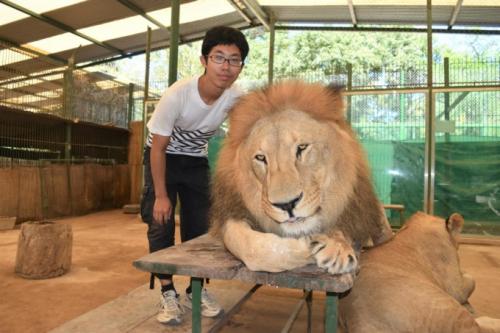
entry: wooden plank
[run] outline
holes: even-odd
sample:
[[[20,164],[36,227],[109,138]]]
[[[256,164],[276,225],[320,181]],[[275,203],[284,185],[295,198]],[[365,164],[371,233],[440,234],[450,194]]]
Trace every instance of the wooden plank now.
[[[21,194],[16,190],[20,187],[19,168],[0,168],[0,189],[2,189],[0,192],[0,216],[17,216],[18,212],[18,205],[21,200]]]
[[[148,289],[148,283],[129,293],[99,307],[80,316],[54,329],[49,333],[76,333],[91,332],[96,333],[103,332],[126,332],[131,328],[155,315],[158,310],[159,298],[159,293],[156,289],[154,293]]]
[[[142,270],[149,272],[163,273],[199,277],[205,277],[226,280],[232,279],[245,264],[238,260],[225,250],[221,242],[214,239],[210,235],[205,235],[192,240],[145,256],[135,261],[134,266]]]
[[[134,266],[139,269],[150,272],[202,277],[225,280],[230,280],[234,279],[254,284],[260,284],[291,288],[328,291],[340,293],[350,289],[349,283],[337,275],[332,275],[314,265],[309,265],[293,270],[276,273],[250,271],[244,264],[225,249],[221,241],[207,234],[199,237],[188,242],[153,253],[134,261]]]
[[[42,218],[41,205],[41,192],[39,175],[40,175],[38,167],[18,167],[19,175],[19,187],[16,189],[19,194],[18,209],[17,213],[18,221],[33,220],[39,220]]]
[[[126,331],[129,333],[152,333],[167,332],[172,333],[176,332],[183,333],[192,332],[192,315],[191,310],[187,309],[183,316],[183,320],[181,324],[176,326],[169,326],[163,325],[156,321],[156,314],[132,329]],[[245,296],[251,286],[241,284],[238,284],[238,289],[230,286],[235,284],[231,281],[229,285],[227,281],[225,286],[221,284],[214,288],[211,283],[209,288],[210,292],[214,295],[221,306],[225,309],[230,309],[237,304],[240,299]],[[211,328],[220,326],[218,323],[225,320],[225,316],[219,316],[215,318],[211,318],[201,317],[201,332],[207,333],[213,331]]]
[[[56,328],[48,333],[120,333],[127,332],[132,333],[191,332],[191,311],[186,308],[183,317],[183,323],[175,326],[163,325],[156,320],[156,316],[160,303],[160,293],[158,289],[154,290],[149,289],[149,283],[144,285],[116,299],[82,315]],[[240,299],[246,295],[253,286],[234,281],[226,281],[219,283],[212,281],[207,287],[216,298],[221,306],[228,311],[237,304]],[[213,318],[202,318],[202,332],[210,332],[213,326],[218,326],[219,321],[224,320],[224,316]],[[174,277],[176,288],[181,295],[182,300],[184,296],[184,291],[189,282],[189,278],[179,277]]]

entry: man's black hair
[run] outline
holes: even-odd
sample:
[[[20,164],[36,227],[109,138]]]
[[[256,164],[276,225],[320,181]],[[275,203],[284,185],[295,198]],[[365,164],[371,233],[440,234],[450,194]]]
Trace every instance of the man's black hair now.
[[[207,31],[202,44],[202,55],[206,58],[212,49],[214,47],[218,45],[229,45],[233,44],[237,46],[240,51],[243,63],[249,51],[249,46],[247,41],[245,37],[242,32],[237,29],[230,27],[222,26],[218,26],[214,27]]]

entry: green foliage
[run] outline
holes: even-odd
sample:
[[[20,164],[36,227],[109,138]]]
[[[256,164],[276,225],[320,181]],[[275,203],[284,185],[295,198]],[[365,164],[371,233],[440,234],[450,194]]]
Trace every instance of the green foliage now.
[[[347,32],[321,32],[315,31],[293,32],[277,31],[275,41],[275,53],[274,72],[276,77],[287,77],[294,73],[301,73],[313,71],[322,71],[325,76],[347,71],[347,64],[351,63],[356,71],[377,70],[384,68],[389,70],[404,69],[411,69],[426,59],[426,48],[425,35],[420,35],[405,33],[369,33]],[[269,35],[262,30],[259,35],[255,31],[251,34],[247,34],[251,46],[250,57],[245,69],[245,78],[257,80],[267,77],[269,54]]]

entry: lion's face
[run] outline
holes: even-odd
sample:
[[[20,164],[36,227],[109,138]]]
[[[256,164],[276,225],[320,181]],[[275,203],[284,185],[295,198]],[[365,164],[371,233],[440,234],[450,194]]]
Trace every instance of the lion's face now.
[[[258,120],[252,128],[248,136],[238,149],[237,153],[238,169],[238,187],[246,206],[255,216],[264,230],[283,235],[300,235],[318,232],[324,223],[337,217],[336,209],[344,206],[348,196],[352,191],[353,180],[355,176],[354,157],[350,149],[352,138],[335,124],[317,120],[301,110],[285,109]]]

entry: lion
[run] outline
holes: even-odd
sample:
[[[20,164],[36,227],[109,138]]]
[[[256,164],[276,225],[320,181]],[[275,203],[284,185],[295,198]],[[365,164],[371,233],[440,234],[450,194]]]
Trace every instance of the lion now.
[[[292,81],[272,85],[245,95],[229,112],[229,132],[220,151],[212,184],[211,233],[222,238],[225,247],[251,270],[277,272],[296,268],[313,263],[332,274],[352,274],[357,270],[358,260],[352,244],[364,244],[371,240],[375,244],[383,243],[393,235],[381,206],[374,192],[367,163],[361,146],[345,118],[342,92],[338,88]]]
[[[439,333],[500,332],[500,320],[486,317],[475,319],[468,309],[468,299],[475,287],[475,283],[471,276],[462,272],[459,265],[458,248],[459,237],[464,221],[461,215],[454,213],[446,220],[419,212],[412,216],[392,239],[384,244],[373,248],[361,254],[361,269],[352,289],[339,301],[339,323],[341,331],[351,333],[366,333],[434,332]]]

